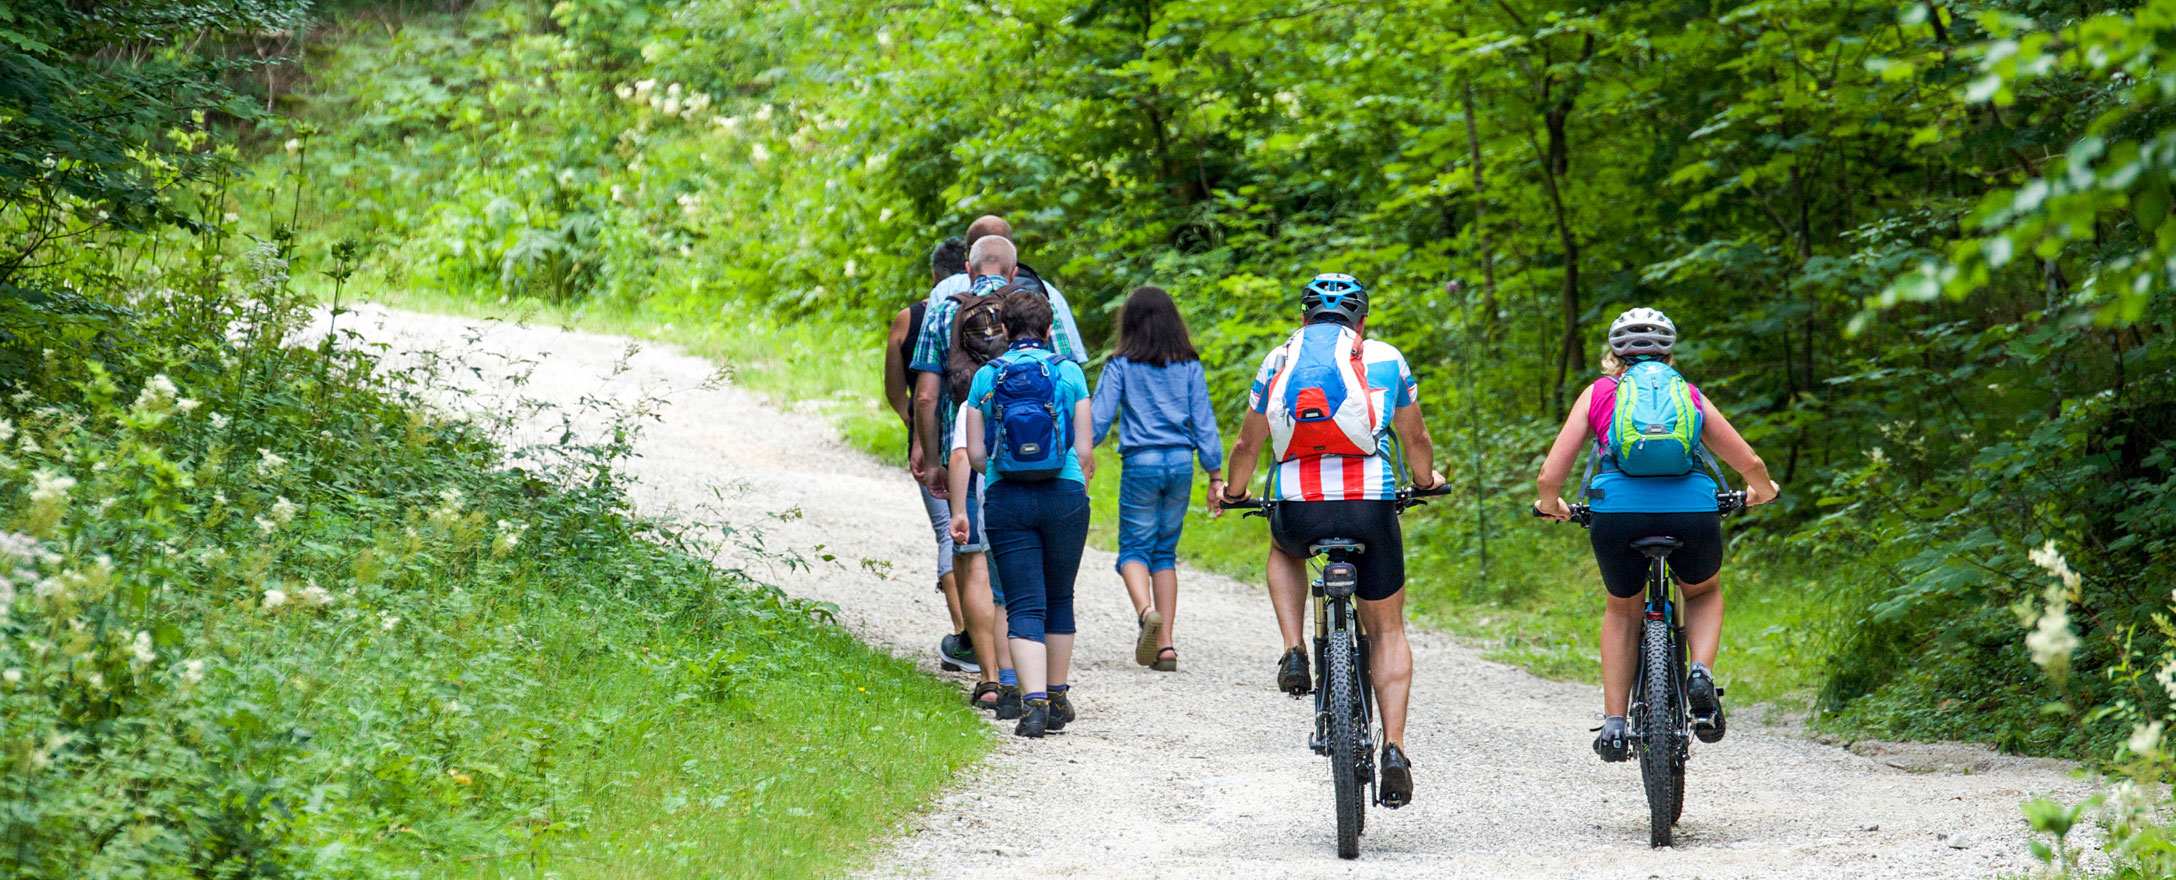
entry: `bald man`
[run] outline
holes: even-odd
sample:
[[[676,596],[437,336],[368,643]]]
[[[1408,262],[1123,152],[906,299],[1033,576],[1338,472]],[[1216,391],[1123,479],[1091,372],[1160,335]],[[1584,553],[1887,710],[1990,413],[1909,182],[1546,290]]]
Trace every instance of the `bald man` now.
[[[1082,364],[1087,362],[1086,347],[1068,303],[1055,284],[1042,277],[1030,266],[1016,261],[1017,273],[1012,280],[1022,287],[1042,293],[1050,300],[1054,317],[1052,346],[1057,353]],[[998,215],[982,215],[969,224],[963,237],[970,248],[982,237],[992,236],[1013,240],[1013,227]],[[932,306],[957,294],[967,292],[973,284],[972,270],[951,275],[937,282],[931,290],[928,302]]]

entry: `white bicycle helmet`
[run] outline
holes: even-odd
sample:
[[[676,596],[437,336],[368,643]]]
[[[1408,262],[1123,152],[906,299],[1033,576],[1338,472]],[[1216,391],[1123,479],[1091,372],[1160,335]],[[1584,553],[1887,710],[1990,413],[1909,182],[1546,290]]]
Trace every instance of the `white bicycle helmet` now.
[[[1677,331],[1671,320],[1658,310],[1642,307],[1636,307],[1624,312],[1612,322],[1609,329],[1608,342],[1612,351],[1620,357],[1640,355],[1668,355],[1677,340]]]

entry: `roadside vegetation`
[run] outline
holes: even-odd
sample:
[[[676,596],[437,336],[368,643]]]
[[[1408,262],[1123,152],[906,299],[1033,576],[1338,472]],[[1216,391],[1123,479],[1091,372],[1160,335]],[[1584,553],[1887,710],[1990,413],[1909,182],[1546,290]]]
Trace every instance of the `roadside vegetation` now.
[[[1419,612],[1547,674],[1586,676],[1596,593],[1581,534],[1526,518],[1535,461],[1596,359],[1598,327],[1631,304],[1660,306],[1687,330],[1687,372],[1722,403],[1783,480],[1784,502],[1733,523],[1732,621],[1722,665],[1734,693],[1812,711],[1817,726],[1847,736],[1959,738],[2119,767],[2154,792],[2171,765],[2157,726],[2171,713],[2168,584],[2176,581],[2176,285],[2168,10],[2156,4],[1801,2],[1746,4],[1326,4],[1302,14],[1262,0],[868,4],[624,0],[554,5],[500,0],[440,9],[360,5],[329,17],[281,104],[298,116],[295,151],[268,150],[237,197],[273,203],[299,173],[328,183],[303,189],[305,250],[364,241],[363,272],[412,299],[545,314],[691,344],[771,393],[829,400],[857,444],[891,458],[902,444],[876,399],[881,326],[925,287],[928,247],[984,211],[1012,218],[1027,257],[1067,289],[1091,338],[1104,338],[1126,290],[1147,281],[1172,289],[1187,310],[1230,427],[1257,357],[1289,324],[1293,284],[1320,268],[1356,272],[1383,294],[1372,327],[1413,359],[1448,472],[1470,491],[1413,521]],[[1188,556],[1238,574],[1258,565],[1260,528],[1228,523],[1189,529]],[[2161,829],[2134,809],[2118,863],[2157,877]]]
[[[294,197],[329,178],[290,174],[279,203],[247,197],[237,140],[283,124],[266,113],[252,47],[305,32],[305,5],[233,4],[149,3],[17,8],[0,18],[0,380],[0,874],[10,878],[716,876],[720,864],[766,878],[830,875],[987,747],[982,728],[952,689],[851,638],[817,606],[712,564],[711,538],[635,514],[614,470],[640,420],[607,411],[619,429],[600,439],[510,449],[502,420],[448,421],[426,412],[421,394],[443,383],[437,369],[380,359],[354,339],[308,332],[319,285],[353,298],[378,279],[355,276],[373,244],[296,239]]]

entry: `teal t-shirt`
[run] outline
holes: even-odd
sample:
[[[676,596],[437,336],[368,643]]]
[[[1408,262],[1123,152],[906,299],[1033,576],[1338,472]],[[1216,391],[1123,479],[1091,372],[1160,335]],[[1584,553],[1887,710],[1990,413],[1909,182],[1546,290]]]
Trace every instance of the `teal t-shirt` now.
[[[1070,449],[1076,404],[1089,398],[1090,390],[1084,373],[1077,363],[1052,357],[1047,347],[1017,345],[1013,348],[981,367],[975,375],[966,402],[983,414],[985,425],[985,450],[990,442],[991,393],[998,374],[1005,364],[1038,357],[1058,361],[1053,378],[1060,421],[1061,441]],[[1066,454],[1058,479],[1068,480],[1085,485],[1085,480],[1076,455]],[[987,476],[987,484],[993,486],[1002,481],[1001,476],[993,472]]]

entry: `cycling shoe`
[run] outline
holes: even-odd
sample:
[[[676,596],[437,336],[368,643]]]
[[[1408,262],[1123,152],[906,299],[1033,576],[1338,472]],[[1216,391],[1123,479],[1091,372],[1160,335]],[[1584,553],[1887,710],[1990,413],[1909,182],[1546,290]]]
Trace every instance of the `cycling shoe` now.
[[[1285,652],[1278,665],[1277,679],[1278,689],[1294,697],[1305,696],[1311,692],[1312,686],[1308,660],[1303,649],[1296,647]]]
[[[1592,746],[1604,762],[1622,762],[1628,760],[1630,748],[1628,720],[1623,716],[1606,716],[1602,726],[1596,729],[1599,733]]]
[[[1714,743],[1723,739],[1726,732],[1725,716],[1720,700],[1724,690],[1715,685],[1709,670],[1699,665],[1693,665],[1688,678],[1687,701],[1692,717],[1692,728],[1697,739],[1704,743]]]
[[[1411,803],[1413,786],[1410,761],[1397,744],[1386,744],[1382,749],[1379,789],[1379,798],[1382,806],[1389,809],[1396,809]]]

